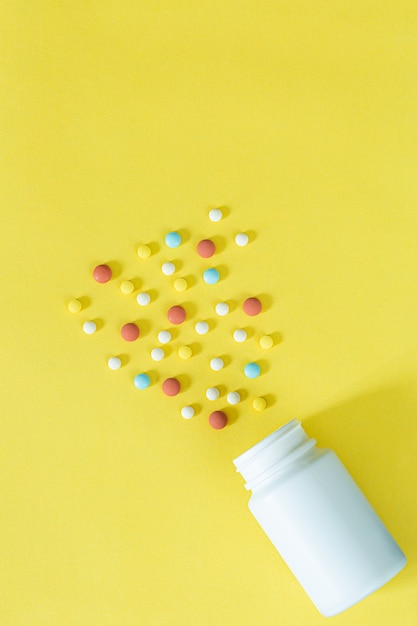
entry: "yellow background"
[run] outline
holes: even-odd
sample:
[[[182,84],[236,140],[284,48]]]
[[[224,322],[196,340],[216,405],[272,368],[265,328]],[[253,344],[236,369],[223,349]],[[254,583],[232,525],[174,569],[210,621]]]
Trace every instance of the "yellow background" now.
[[[1,227],[0,390],[1,421],[0,620],[3,626],[309,626],[325,623],[249,514],[242,478],[233,471],[232,459],[292,417],[302,419],[308,433],[338,452],[408,556],[409,564],[390,584],[331,622],[337,625],[414,626],[417,622],[416,564],[417,306],[417,10],[414,1],[184,1],[5,1],[0,4]],[[176,296],[158,268],[169,257],[182,261],[181,274],[195,278],[184,296],[191,318],[211,317],[214,302],[228,298],[236,308],[205,340],[184,328],[175,343],[194,341],[198,353],[188,365],[179,361],[174,351],[159,365],[148,359],[156,331],[165,326],[164,307]],[[248,391],[223,432],[207,426],[207,403],[201,400],[205,386],[216,378],[207,368],[207,357],[222,352],[232,361],[218,379],[224,386]],[[205,290],[199,277],[204,264],[192,251],[203,236],[217,236],[223,281]],[[134,278],[158,298],[146,311],[117,291],[121,278]],[[126,317],[144,320],[144,336],[133,346],[123,344],[116,331]],[[244,320],[238,306],[243,296],[262,294],[267,308],[257,320]],[[162,375],[181,374],[186,390],[176,399],[162,397],[159,386]],[[102,261],[113,262],[117,275],[109,285],[98,286],[91,280],[91,267]],[[263,376],[250,384],[241,377],[241,365],[248,358],[262,358]],[[230,329],[245,323],[253,332],[244,348],[228,343]],[[187,241],[172,255],[163,247],[164,233],[179,228]],[[145,393],[133,388],[132,376],[141,369],[151,371],[153,384]],[[255,340],[259,332],[273,332],[278,345],[261,355]],[[66,310],[67,300],[80,295],[90,305],[75,317]],[[137,244],[151,242],[156,253],[145,265],[135,254]],[[267,395],[271,407],[255,415],[249,403],[255,394]],[[193,420],[182,420],[178,408],[194,400],[201,408]],[[231,239],[240,229],[252,233],[249,247],[237,250]],[[225,220],[215,225],[206,218],[210,207],[227,206]],[[110,372],[105,361],[112,353],[124,353],[124,368]],[[98,334],[87,337],[80,327],[89,318],[102,320]]]

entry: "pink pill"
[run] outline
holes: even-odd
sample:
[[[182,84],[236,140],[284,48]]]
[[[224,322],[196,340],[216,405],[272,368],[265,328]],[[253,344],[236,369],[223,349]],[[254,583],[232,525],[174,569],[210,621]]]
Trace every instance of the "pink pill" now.
[[[181,306],[177,305],[170,307],[167,314],[168,320],[173,324],[181,324],[186,318],[186,313],[185,309]]]
[[[97,283],[104,283],[108,282],[111,278],[112,276],[112,272],[111,268],[107,265],[103,264],[100,264],[95,267],[93,271],[93,276]]]
[[[140,330],[138,326],[136,324],[132,323],[127,323],[122,326],[121,331],[121,335],[124,340],[130,342],[134,341],[138,338],[140,334]]]
[[[250,297],[245,300],[243,304],[243,309],[246,314],[250,316],[254,316],[258,315],[261,311],[262,309],[262,305],[259,299],[254,297]]]
[[[180,392],[181,388],[180,382],[175,378],[168,378],[163,381],[162,386],[162,390],[165,395],[170,396],[175,396]]]
[[[213,241],[208,239],[204,239],[199,242],[197,246],[197,252],[201,258],[208,258],[214,255],[215,251],[216,251],[216,247]]]
[[[217,410],[213,412],[212,412],[209,417],[209,422],[210,426],[214,429],[221,429],[225,427],[227,423],[227,417],[226,415],[223,411]]]

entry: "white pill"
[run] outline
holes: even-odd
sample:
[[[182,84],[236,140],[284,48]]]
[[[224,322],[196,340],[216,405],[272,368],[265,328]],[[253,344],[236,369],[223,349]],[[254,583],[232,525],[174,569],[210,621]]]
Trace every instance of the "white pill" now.
[[[195,329],[198,334],[203,335],[207,333],[209,329],[209,327],[208,323],[204,321],[200,321],[195,325]]]
[[[149,304],[151,300],[151,297],[149,293],[145,292],[142,292],[138,294],[136,298],[137,303],[142,306],[145,306]]]
[[[161,348],[153,348],[151,352],[151,358],[155,361],[161,361],[165,356],[164,350]]]
[[[108,359],[108,367],[112,370],[118,370],[121,366],[121,359],[118,357],[112,357]]]
[[[224,366],[224,362],[221,358],[217,357],[210,360],[210,368],[214,371],[220,371]]]
[[[213,401],[218,399],[220,394],[220,392],[218,388],[214,387],[211,387],[206,390],[206,398],[209,400]]]
[[[91,321],[88,321],[83,324],[83,329],[86,334],[92,334],[96,331],[97,327],[95,322]]]
[[[189,419],[193,417],[195,412],[193,407],[191,406],[184,406],[183,408],[182,406],[181,413],[182,417],[186,419]]]
[[[237,329],[239,330],[234,331],[233,336],[234,340],[239,343],[245,342],[247,338],[247,334],[246,331],[242,329]]]
[[[165,262],[162,266],[161,271],[162,269],[162,273],[166,276],[169,276],[173,274],[174,274],[176,269],[174,263],[170,262]]]
[[[231,392],[230,391],[227,395],[227,402],[231,405],[235,405],[239,403],[241,398],[239,393],[235,391]]]
[[[171,334],[169,331],[165,330],[158,332],[158,341],[163,344],[168,344],[171,339]]]
[[[243,247],[247,245],[249,241],[249,238],[247,234],[245,233],[240,233],[236,235],[235,240],[236,245]]]
[[[229,305],[225,302],[221,302],[217,304],[215,308],[216,313],[220,316],[226,316],[229,312]]]
[[[209,219],[213,222],[220,222],[223,216],[222,211],[219,209],[211,209],[209,213]]]

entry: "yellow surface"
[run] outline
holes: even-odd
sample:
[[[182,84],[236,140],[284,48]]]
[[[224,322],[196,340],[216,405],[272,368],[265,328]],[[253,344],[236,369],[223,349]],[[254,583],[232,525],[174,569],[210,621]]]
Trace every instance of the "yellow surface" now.
[[[417,403],[417,9],[414,1],[184,1],[170,2],[7,0],[0,5],[1,229],[1,410],[0,623],[5,626],[298,626],[329,623],[317,612],[249,514],[243,482],[234,471],[231,459],[294,416],[302,419],[309,434],[339,453],[408,556],[408,567],[387,586],[331,622],[336,625],[415,626],[417,611],[416,469]],[[157,331],[166,327],[165,306],[183,299],[192,323],[176,330],[167,358],[155,365],[149,357]],[[204,285],[200,273],[208,264],[193,252],[198,239],[215,236],[222,279],[217,286]],[[208,410],[225,406],[225,393],[233,388],[242,391],[242,404],[228,409],[229,425],[217,432],[207,425]],[[189,288],[182,296],[159,269],[166,260],[176,260]],[[238,307],[243,298],[255,294],[262,298],[266,311],[248,321]],[[142,337],[133,345],[122,342],[117,331],[126,320],[141,322]],[[161,395],[160,382],[164,375],[179,375],[184,389],[175,399]],[[116,273],[110,284],[96,285],[90,276],[93,266],[108,261]],[[245,361],[260,359],[263,375],[249,382],[240,373]],[[168,252],[162,237],[177,228],[185,245]],[[149,372],[152,387],[141,392],[131,382],[138,371]],[[241,325],[250,331],[246,344],[229,343],[230,333]],[[199,337],[192,329],[197,318],[212,320],[211,333]],[[211,373],[207,360],[220,354],[228,358],[224,371]],[[220,384],[223,396],[213,404],[204,399],[205,388]],[[221,320],[212,312],[217,301],[229,302],[231,313]],[[274,348],[262,353],[256,338],[266,333],[274,338]],[[135,293],[147,290],[153,299],[148,308],[137,307]],[[208,221],[208,210],[223,205],[225,218],[216,224]],[[190,361],[182,362],[175,351],[184,342],[194,350]],[[233,240],[238,231],[250,234],[250,245],[238,249]],[[92,337],[82,333],[82,322],[94,319],[99,329]],[[251,403],[255,396],[266,397],[268,409],[256,414]],[[70,299],[79,297],[84,309],[74,316],[66,308]],[[190,421],[181,418],[180,407],[192,403],[197,413]],[[132,280],[136,292],[128,297],[120,293],[121,280]],[[106,366],[110,356],[121,356],[122,368],[115,373]],[[143,260],[136,255],[139,245],[149,245],[153,256]]]

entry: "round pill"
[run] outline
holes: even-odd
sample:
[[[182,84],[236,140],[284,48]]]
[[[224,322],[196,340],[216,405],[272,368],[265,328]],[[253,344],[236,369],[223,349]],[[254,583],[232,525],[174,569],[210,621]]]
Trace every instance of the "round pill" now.
[[[218,410],[213,412],[212,412],[209,417],[209,423],[212,428],[218,430],[216,429],[221,429],[225,427],[227,423],[227,417],[225,413],[222,411]]]
[[[220,395],[220,392],[218,388],[214,387],[211,387],[206,390],[206,398],[211,401],[214,401],[218,399]]]
[[[235,240],[236,245],[240,246],[238,247],[243,247],[247,245],[249,241],[249,238],[247,234],[245,233],[240,233],[236,235]]]
[[[178,292],[184,292],[188,287],[187,281],[183,278],[179,278],[175,280],[173,285],[175,290]]]
[[[93,334],[97,329],[96,323],[93,321],[86,321],[83,325],[83,329],[86,334]]]
[[[158,341],[163,344],[168,344],[171,339],[171,334],[169,331],[165,330],[158,332]]]
[[[151,299],[151,297],[149,293],[145,292],[142,292],[138,294],[136,298],[137,303],[142,306],[146,306],[150,303]]]
[[[224,302],[220,302],[215,306],[215,310],[218,316],[226,316],[229,312],[229,306],[228,304]]]
[[[75,314],[76,313],[77,313],[82,309],[82,305],[79,299],[71,299],[73,300],[69,301],[67,307],[70,312]]]
[[[195,325],[195,329],[196,331],[199,335],[203,335],[207,333],[209,331],[209,327],[208,323],[204,321],[200,321]]]
[[[245,330],[241,329],[238,329],[234,331],[233,336],[234,340],[239,343],[246,341],[247,337],[247,333]]]
[[[148,388],[150,385],[150,379],[148,375],[144,373],[140,373],[142,374],[137,374],[134,378],[134,383],[135,387],[141,390]]]
[[[256,378],[260,375],[260,368],[258,364],[254,362],[249,362],[251,363],[246,364],[244,368],[244,373],[246,377],[251,379]]]
[[[168,320],[173,324],[177,325],[183,323],[186,318],[186,313],[185,309],[181,306],[180,305],[177,305],[170,307],[167,314]]]
[[[252,405],[255,411],[261,411],[265,409],[267,405],[265,398],[261,397],[259,397],[254,399]]]
[[[273,345],[273,339],[271,336],[267,335],[264,335],[260,337],[259,341],[259,345],[264,349],[270,349]]]
[[[111,278],[112,276],[112,272],[111,268],[107,265],[103,264],[100,264],[95,267],[93,271],[93,276],[97,283],[104,283],[108,282]]]
[[[197,246],[197,252],[201,258],[209,258],[215,254],[216,248],[215,244],[212,240],[206,239],[204,239],[199,242]]]
[[[182,359],[186,360],[192,357],[192,349],[188,346],[181,346],[178,351],[178,356]]]
[[[112,357],[108,359],[108,366],[110,369],[115,371],[116,370],[120,369],[121,365],[121,359],[118,357]]]
[[[215,284],[219,281],[220,277],[218,270],[214,268],[210,268],[206,270],[205,270],[203,274],[203,278],[206,283],[211,285]]]
[[[221,358],[217,357],[210,360],[210,368],[214,371],[220,371],[224,366],[224,362]]]
[[[219,209],[211,209],[209,213],[209,219],[213,222],[220,222],[223,216],[222,211]]]
[[[161,348],[155,348],[151,350],[151,358],[155,361],[162,361],[165,356],[164,350]]]
[[[227,402],[231,405],[235,405],[239,403],[241,398],[239,393],[235,391],[231,392],[230,391],[227,395]]]
[[[167,247],[172,248],[177,248],[181,243],[181,235],[177,232],[173,231],[166,234],[165,239],[165,243]]]
[[[161,271],[162,269],[162,273],[166,276],[169,276],[175,273],[175,267],[174,263],[170,262],[165,262],[162,266]]]
[[[171,397],[176,395],[180,392],[181,386],[179,381],[175,378],[168,378],[163,381],[162,386],[162,390],[164,394]]]
[[[194,416],[195,412],[193,407],[191,406],[183,406],[181,410],[181,414],[184,419],[190,419]]]
[[[245,313],[249,316],[254,316],[258,315],[261,311],[262,309],[262,305],[259,299],[255,297],[250,297],[245,300],[243,304],[243,309]]]
[[[121,331],[121,335],[124,340],[130,342],[134,341],[138,338],[140,334],[140,330],[138,326],[136,324],[132,323],[127,323],[122,326]]]
[[[151,248],[147,245],[140,245],[137,250],[137,254],[140,258],[145,259],[149,258],[151,255]]]
[[[123,294],[127,295],[131,294],[134,290],[134,285],[131,281],[127,280],[125,281],[123,281],[120,285],[120,290]]]

